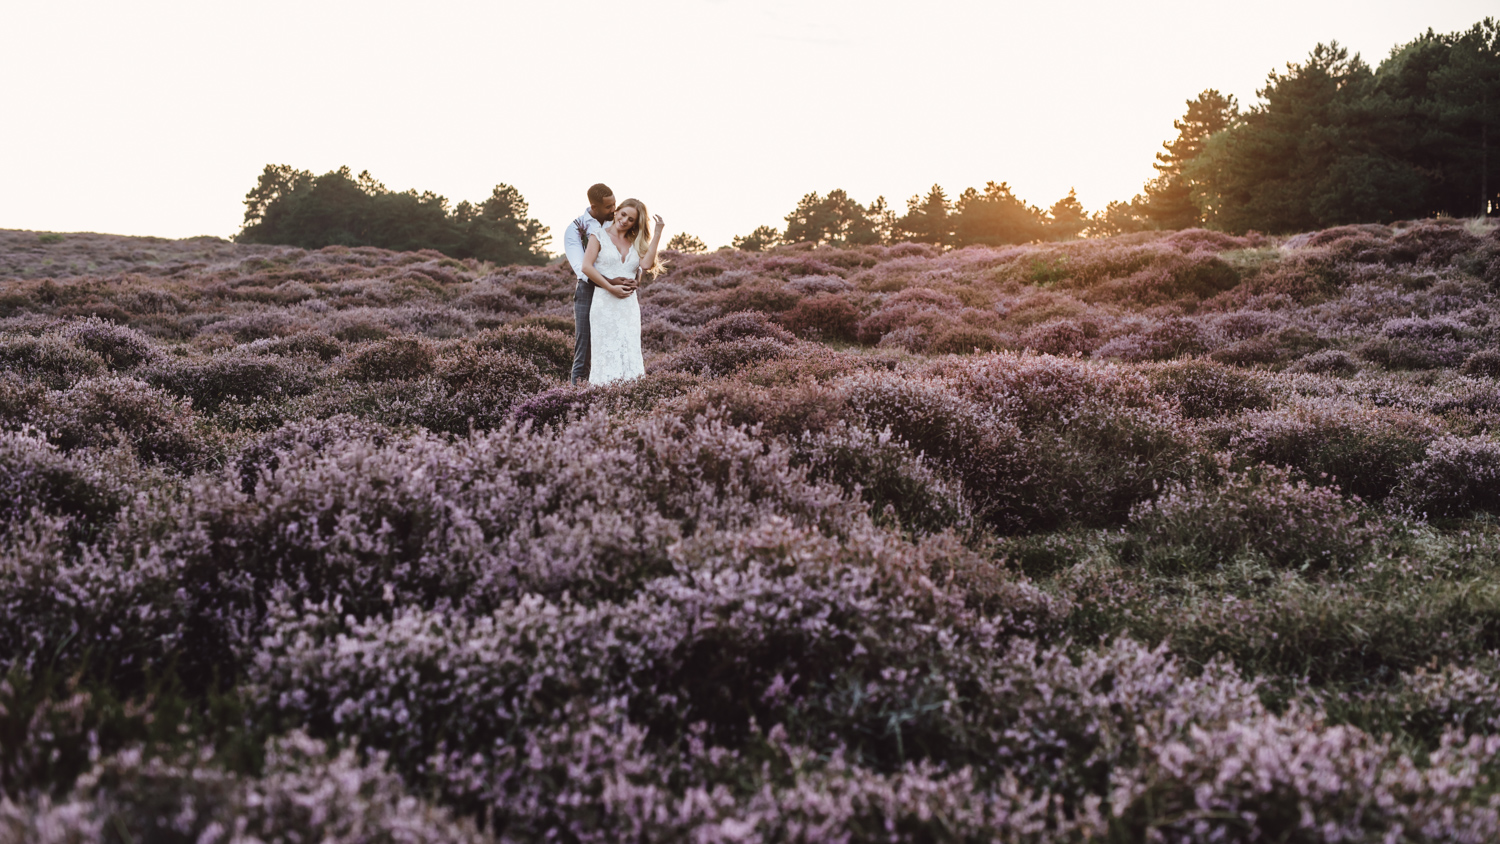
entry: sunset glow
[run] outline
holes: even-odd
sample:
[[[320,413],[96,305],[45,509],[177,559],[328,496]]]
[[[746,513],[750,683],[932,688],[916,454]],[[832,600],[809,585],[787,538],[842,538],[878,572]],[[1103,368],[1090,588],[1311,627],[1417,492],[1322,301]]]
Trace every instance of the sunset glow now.
[[[1090,212],[1138,191],[1185,100],[1212,86],[1250,105],[1267,72],[1303,58],[1316,43],[1337,40],[1373,63],[1427,29],[1458,31],[1495,10],[1485,2],[1269,2],[1253,8],[1194,3],[774,2],[746,4],[707,0],[596,4],[439,2],[420,9],[388,2],[278,2],[248,7],[206,6],[181,2],[30,4],[10,9],[0,71],[8,81],[7,130],[0,139],[0,228],[182,236],[235,234],[241,224],[242,198],[268,162],[321,172],[345,165],[370,172],[393,189],[434,190],[452,201],[483,199],[497,182],[513,184],[554,234],[581,209],[586,185],[600,180],[662,212],[670,233],[689,231],[715,247],[764,223],[778,224],[803,193],[841,188],[863,203],[882,195],[895,207],[938,182],[952,194],[990,180],[1008,181],[1018,197],[1045,208],[1073,187]]]

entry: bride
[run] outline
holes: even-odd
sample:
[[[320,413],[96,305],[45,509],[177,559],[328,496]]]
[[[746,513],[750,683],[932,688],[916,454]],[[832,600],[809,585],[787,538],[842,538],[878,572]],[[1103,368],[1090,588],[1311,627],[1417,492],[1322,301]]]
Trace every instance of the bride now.
[[[590,235],[582,267],[584,274],[597,286],[612,295],[593,297],[589,312],[590,342],[590,384],[598,385],[636,377],[645,374],[641,346],[641,316],[638,298],[634,294],[643,273],[658,269],[657,256],[663,225],[661,216],[654,217],[655,233],[647,219],[647,209],[639,199],[627,199],[618,206],[612,222],[604,227],[602,236]]]

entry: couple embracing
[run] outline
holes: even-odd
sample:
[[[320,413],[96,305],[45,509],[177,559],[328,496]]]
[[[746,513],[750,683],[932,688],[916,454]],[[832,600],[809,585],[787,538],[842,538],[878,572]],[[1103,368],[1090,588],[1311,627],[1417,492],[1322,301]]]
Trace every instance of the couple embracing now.
[[[636,291],[644,274],[661,270],[657,257],[663,224],[660,215],[649,219],[646,207],[639,199],[626,199],[617,206],[611,188],[597,183],[588,189],[589,208],[571,223],[564,235],[564,252],[578,280],[574,295],[575,349],[570,381],[575,384],[587,375],[588,383],[596,385],[637,377],[645,373],[641,346],[641,314]]]

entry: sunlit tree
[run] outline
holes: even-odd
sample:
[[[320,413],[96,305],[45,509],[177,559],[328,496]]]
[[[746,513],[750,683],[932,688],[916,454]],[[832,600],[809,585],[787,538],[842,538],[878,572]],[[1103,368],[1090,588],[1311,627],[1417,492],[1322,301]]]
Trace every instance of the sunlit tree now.
[[[1193,227],[1201,223],[1199,207],[1192,201],[1191,185],[1184,175],[1184,168],[1201,154],[1208,138],[1231,125],[1238,116],[1239,108],[1235,97],[1226,95],[1209,88],[1187,103],[1187,110],[1183,117],[1172,124],[1179,134],[1175,139],[1163,143],[1163,151],[1156,154],[1157,161],[1153,164],[1158,176],[1146,184],[1134,210],[1146,219],[1151,228],[1174,230]]]
[[[1047,214],[1045,230],[1049,240],[1067,240],[1077,238],[1088,226],[1091,219],[1076,196],[1076,190],[1070,188],[1069,194],[1052,205]]]
[[[766,250],[778,245],[782,242],[780,230],[768,225],[761,225],[747,235],[737,235],[732,240],[732,245],[735,249],[752,252],[758,252]]]
[[[982,192],[972,187],[962,192],[954,206],[952,217],[953,245],[960,246],[975,244],[992,246],[1024,243],[1041,239],[1045,223],[1043,211],[1016,198],[1008,184],[989,181]]]
[[[688,254],[696,254],[708,252],[708,246],[699,238],[685,232],[679,232],[669,239],[666,249]]]
[[[951,206],[944,190],[935,183],[925,198],[913,195],[907,202],[907,213],[897,221],[898,237],[906,240],[943,246],[951,243],[953,236],[950,217]]]

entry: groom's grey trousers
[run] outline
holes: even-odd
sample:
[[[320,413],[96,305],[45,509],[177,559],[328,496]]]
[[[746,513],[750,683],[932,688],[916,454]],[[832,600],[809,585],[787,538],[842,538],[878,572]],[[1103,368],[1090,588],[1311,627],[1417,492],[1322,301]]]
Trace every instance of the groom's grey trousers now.
[[[589,313],[595,289],[595,285],[586,278],[578,281],[574,296],[575,332],[575,347],[570,380],[574,385],[588,377],[590,353],[590,338]]]

